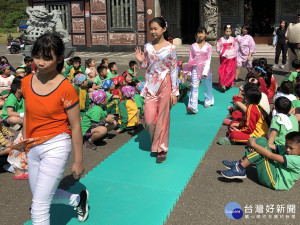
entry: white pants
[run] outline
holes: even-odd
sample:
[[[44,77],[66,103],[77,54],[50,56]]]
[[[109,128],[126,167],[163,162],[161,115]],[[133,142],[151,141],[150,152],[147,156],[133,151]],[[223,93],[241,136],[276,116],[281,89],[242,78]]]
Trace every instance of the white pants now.
[[[196,111],[198,111],[198,94],[199,84],[200,80],[198,79],[196,70],[194,68],[192,72],[192,77],[190,94],[188,106],[189,107],[193,108]],[[214,99],[212,91],[212,78],[211,73],[208,78],[204,79],[201,79],[202,88],[205,96],[204,105],[206,107],[214,104]]]
[[[63,133],[43,143],[32,148],[27,155],[29,181],[32,194],[31,216],[33,225],[50,225],[50,215],[49,211],[52,200],[56,203],[65,204],[73,206],[78,206],[80,198],[78,194],[72,194],[57,188],[63,175],[71,149],[71,139],[69,134]]]

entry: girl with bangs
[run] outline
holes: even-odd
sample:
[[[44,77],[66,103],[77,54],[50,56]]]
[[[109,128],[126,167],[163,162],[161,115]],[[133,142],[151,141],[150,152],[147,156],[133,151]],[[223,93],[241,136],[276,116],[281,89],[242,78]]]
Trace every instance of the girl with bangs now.
[[[32,57],[37,69],[37,73],[26,76],[22,81],[22,90],[25,101],[25,110],[23,130],[23,134],[20,133],[11,150],[10,155],[10,160],[17,162],[18,157],[27,157],[29,180],[32,196],[31,215],[33,224],[50,224],[50,215],[49,211],[52,200],[57,203],[70,205],[76,208],[78,213],[78,219],[82,221],[86,220],[88,213],[88,191],[84,190],[79,194],[73,194],[57,188],[64,173],[72,145],[72,140],[75,156],[74,163],[72,167],[72,172],[75,179],[79,179],[84,172],[84,168],[82,160],[82,142],[78,96],[76,90],[72,85],[61,73],[64,63],[64,45],[60,37],[50,34],[45,34],[38,38],[32,49]],[[19,163],[24,163],[24,160],[19,160]],[[68,128],[70,123],[72,131]]]

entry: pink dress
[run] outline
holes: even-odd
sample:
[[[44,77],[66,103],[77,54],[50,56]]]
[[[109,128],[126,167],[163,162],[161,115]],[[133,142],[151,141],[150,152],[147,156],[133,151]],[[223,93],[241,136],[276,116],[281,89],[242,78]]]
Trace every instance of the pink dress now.
[[[238,40],[239,48],[237,58],[237,67],[241,67],[250,68],[252,67],[252,61],[253,57],[251,55],[251,59],[249,62],[248,59],[247,60],[249,54],[255,52],[255,43],[253,39],[250,35],[246,34],[247,35],[238,35],[236,38],[237,42]]]
[[[168,42],[166,46],[157,51],[153,47],[152,43],[147,43],[144,48],[145,59],[140,68],[147,68],[145,79],[145,86],[141,92],[141,96],[145,97],[144,112],[144,127],[149,133],[152,141],[151,152],[168,152],[169,136],[171,95],[178,96],[179,94],[177,60],[177,54],[175,46]]]
[[[192,80],[191,85],[190,97],[189,98],[188,107],[193,109],[194,111],[198,112],[198,96],[199,82],[201,78],[203,92],[205,96],[204,105],[206,107],[210,107],[208,106],[214,105],[214,99],[212,91],[212,74],[210,68],[212,51],[212,47],[208,42],[200,49],[198,42],[191,45],[188,63],[183,68],[184,73],[191,76]]]
[[[198,43],[195,43],[191,45],[188,63],[183,68],[184,73],[188,75],[192,75],[192,70],[196,68],[197,75],[198,79],[202,79],[202,75],[207,75],[205,76],[211,77],[210,65],[211,63],[212,48],[210,44],[206,43],[200,50]]]
[[[217,52],[220,56],[219,79],[219,87],[225,86],[226,87],[230,87],[234,85],[234,81],[236,70],[236,60],[237,54],[239,47],[236,39],[230,36],[228,39],[225,35],[224,37],[220,38],[218,42],[217,43],[216,50]]]

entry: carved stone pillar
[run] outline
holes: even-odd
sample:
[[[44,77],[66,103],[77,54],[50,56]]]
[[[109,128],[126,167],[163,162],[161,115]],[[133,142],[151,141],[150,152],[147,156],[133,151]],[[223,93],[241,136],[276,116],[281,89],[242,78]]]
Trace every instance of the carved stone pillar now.
[[[207,30],[208,34],[206,40],[212,43],[216,43],[215,42],[219,37],[218,31],[219,29],[219,12],[218,1],[216,0],[202,0],[200,5],[201,25],[205,27]]]

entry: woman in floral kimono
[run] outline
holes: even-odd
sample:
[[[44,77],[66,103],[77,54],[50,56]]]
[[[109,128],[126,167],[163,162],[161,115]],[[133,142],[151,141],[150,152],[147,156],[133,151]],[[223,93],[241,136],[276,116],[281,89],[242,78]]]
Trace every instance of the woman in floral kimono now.
[[[222,92],[226,92],[226,88],[231,87],[234,85],[234,81],[236,70],[236,59],[238,48],[239,48],[236,39],[231,36],[232,32],[232,29],[230,25],[226,25],[224,28],[225,35],[221,38],[219,40],[217,43],[216,50],[220,56],[219,78],[219,88],[220,86]]]
[[[255,51],[255,43],[252,37],[248,33],[248,26],[244,25],[243,27],[242,25],[242,34],[237,36],[236,39],[239,45],[239,48],[237,58],[237,63],[236,67],[237,67],[236,71],[235,82],[237,81],[241,66],[242,67],[247,68],[248,72],[249,72],[252,66],[252,59],[253,59],[252,55]]]
[[[177,103],[177,97],[179,94],[177,60],[177,54],[175,46],[168,42],[164,37],[164,35],[167,29],[166,22],[162,17],[156,17],[150,21],[149,25],[150,27],[150,33],[153,38],[153,42],[147,43],[144,47],[144,54],[139,47],[136,48],[135,53],[137,59],[141,64],[140,68],[147,68],[145,76],[145,84],[140,96],[145,97],[144,114],[144,124],[145,128],[150,134],[152,142],[151,152],[156,156],[156,162],[161,163],[165,161],[167,156],[169,137],[170,115],[170,108]]]
[[[204,103],[204,107],[207,108],[214,104],[214,98],[212,92],[212,76],[210,68],[212,51],[212,46],[204,40],[207,35],[207,31],[205,27],[199,27],[196,34],[197,42],[191,45],[189,58],[188,63],[183,68],[184,73],[191,76],[192,81],[190,95],[187,110],[188,113],[196,114],[198,111],[198,93],[199,83],[201,79],[201,81],[203,90],[205,97]]]

